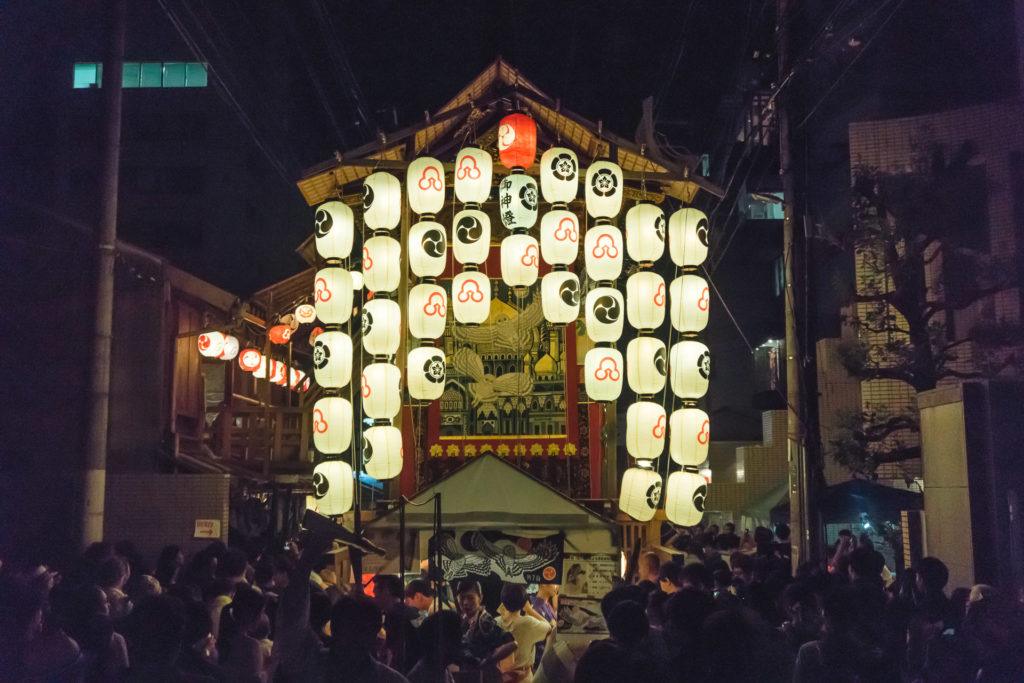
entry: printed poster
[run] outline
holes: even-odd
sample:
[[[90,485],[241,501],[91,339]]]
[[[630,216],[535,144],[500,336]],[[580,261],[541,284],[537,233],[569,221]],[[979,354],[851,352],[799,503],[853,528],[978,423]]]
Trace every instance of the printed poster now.
[[[431,549],[440,540],[441,567],[445,580],[451,582],[470,577],[485,578],[493,574],[505,582],[525,584],[560,583],[562,574],[564,546],[564,534],[556,534],[539,538],[530,538],[509,535],[498,531],[467,531],[457,535],[450,531],[445,531],[430,540]]]

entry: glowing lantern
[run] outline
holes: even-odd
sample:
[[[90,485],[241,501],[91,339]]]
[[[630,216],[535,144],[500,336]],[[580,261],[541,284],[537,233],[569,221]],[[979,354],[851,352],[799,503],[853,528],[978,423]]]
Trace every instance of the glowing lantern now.
[[[364,284],[363,276],[361,270],[355,270],[350,272],[352,280],[352,286],[354,291],[358,291],[363,288]]]
[[[410,268],[417,277],[437,277],[442,273],[446,265],[447,247],[447,240],[444,227],[439,223],[432,221],[424,221],[414,224],[409,232],[409,238],[408,248]]]
[[[566,324],[574,321],[579,317],[580,299],[580,285],[578,277],[573,273],[565,271],[555,271],[546,274],[542,279],[541,290],[542,309],[546,320],[556,324]]]
[[[662,480],[659,474],[651,469],[643,467],[628,468],[624,473],[620,489],[619,506],[620,511],[639,521],[650,521],[653,517],[661,499],[662,485]]]
[[[314,284],[314,295],[316,315],[325,324],[340,324],[349,320],[352,315],[353,301],[353,290],[351,284],[351,274],[346,270],[339,267],[327,266],[316,273]]]
[[[337,396],[327,396],[319,399],[314,405],[312,431],[316,450],[325,454],[339,454],[350,448],[351,442],[353,416],[352,407],[348,400]]]
[[[389,363],[373,363],[365,366],[361,379],[361,392],[363,413],[368,417],[375,419],[391,419],[397,415],[401,407],[401,371],[396,365]]]
[[[453,222],[453,250],[455,261],[466,264],[478,264],[483,262],[487,259],[490,247],[491,231],[490,220],[487,214],[482,211],[474,209],[465,209],[455,214]]]
[[[317,326],[310,331],[308,338],[308,341],[311,346],[317,337],[325,331],[323,327]]]
[[[197,343],[200,354],[205,357],[217,358],[223,351],[225,343],[225,335],[218,331],[212,331],[198,335]]]
[[[652,460],[658,458],[664,450],[665,440],[667,433],[667,415],[664,407],[651,401],[640,401],[630,405],[627,410],[626,417],[626,444],[627,452],[633,457],[639,460]]]
[[[402,271],[401,258],[401,246],[397,240],[388,236],[378,235],[370,238],[364,243],[363,249],[362,270],[365,285],[371,292],[391,292],[398,288]]]
[[[502,279],[508,285],[514,287],[528,287],[534,284],[538,278],[539,260],[539,246],[536,239],[526,234],[514,234],[507,237],[502,241],[500,250]]]
[[[219,359],[226,360],[232,360],[238,355],[239,349],[239,342],[237,338],[231,335],[225,336],[224,345],[222,351],[218,356]]]
[[[667,518],[672,522],[681,526],[694,526],[700,523],[703,518],[705,501],[708,490],[708,485],[704,477],[697,472],[685,471],[673,472],[669,477],[666,489],[666,497],[665,510]]]
[[[294,313],[295,319],[298,323],[303,324],[315,322],[316,316],[316,311],[314,306],[310,304],[302,304],[297,306]]]
[[[481,204],[488,199],[491,187],[492,173],[492,158],[488,153],[481,149],[474,147],[468,147],[460,150],[456,158],[454,174],[454,192],[459,201],[469,204]]]
[[[669,307],[670,317],[673,327],[677,330],[684,333],[696,333],[702,331],[708,323],[710,300],[708,282],[698,275],[685,274],[675,279],[671,284],[669,292]]]
[[[439,399],[443,392],[446,378],[446,363],[444,351],[430,345],[411,349],[407,356],[407,366],[406,373],[410,397],[416,400],[431,401]]]
[[[444,205],[445,193],[445,176],[443,166],[439,160],[429,157],[418,157],[411,162],[407,169],[407,189],[409,205],[414,213],[433,215],[439,213]]]
[[[578,159],[576,153],[569,149],[562,147],[555,147],[548,150],[541,156],[540,165],[540,184],[542,193],[545,200],[553,204],[567,204],[576,199],[579,184],[578,171]]]
[[[238,358],[238,363],[241,370],[248,372],[255,372],[261,365],[263,361],[262,353],[258,350],[253,348],[246,348],[239,353]]]
[[[320,334],[316,339],[313,345],[313,365],[315,381],[321,386],[327,388],[340,388],[348,385],[351,380],[353,349],[352,341],[348,334],[340,331],[332,330]]]
[[[619,229],[611,225],[597,225],[590,228],[587,232],[584,239],[584,254],[586,271],[592,280],[603,281],[612,281],[618,278],[621,272],[623,263],[623,254],[622,235]]]
[[[609,401],[616,400],[621,393],[624,376],[624,364],[622,354],[615,348],[596,347],[589,350],[586,354],[584,361],[584,373],[586,394],[594,401]]]
[[[386,480],[398,476],[401,472],[403,464],[402,434],[398,428],[388,425],[380,425],[368,428],[363,434],[362,454],[363,468],[367,475],[379,480]]]
[[[536,125],[532,118],[522,113],[513,113],[502,118],[498,126],[497,146],[501,163],[508,169],[526,169],[533,163],[536,155]]]
[[[625,219],[625,242],[628,255],[634,261],[641,263],[650,263],[658,260],[663,256],[666,236],[666,219],[663,211],[652,203],[641,203],[634,206],[627,211]]]
[[[666,287],[664,279],[656,273],[649,271],[642,271],[633,274],[627,279],[626,288],[626,307],[627,317],[631,326],[638,330],[654,330],[661,326],[664,320],[666,304]]]
[[[675,265],[682,267],[695,267],[701,265],[707,257],[709,241],[709,229],[708,220],[705,214],[699,210],[691,208],[683,208],[674,212],[669,219],[669,247],[671,259]]]
[[[281,345],[286,344],[290,341],[293,331],[291,327],[287,325],[278,325],[271,327],[268,331],[268,337],[271,343]]]
[[[594,218],[613,218],[620,212],[623,195],[623,178],[622,169],[614,162],[606,160],[595,162],[588,167],[585,182],[585,201],[587,212]]]
[[[545,262],[552,265],[567,265],[573,263],[577,257],[579,245],[579,227],[577,217],[569,210],[557,209],[546,213],[541,220],[540,236],[541,254]]]
[[[623,307],[623,298],[621,292],[611,287],[597,287],[587,294],[585,305],[585,317],[588,337],[596,342],[613,342],[621,338],[624,322]]]
[[[667,352],[664,342],[653,337],[644,336],[633,339],[627,344],[626,359],[627,381],[632,391],[639,395],[651,395],[662,390],[665,386],[667,373]]]
[[[453,277],[452,286],[452,305],[455,318],[461,324],[481,324],[489,317],[491,297],[491,286],[488,277],[479,271],[465,271]]]
[[[380,298],[375,298],[364,305],[362,313],[361,326],[362,343],[365,351],[375,356],[390,356],[397,353],[402,334],[401,323],[401,311],[398,303],[392,300]]]
[[[364,221],[367,227],[372,230],[381,229],[393,230],[399,224],[401,217],[401,188],[399,179],[390,173],[384,172],[376,172],[369,175],[364,179],[362,204]]]
[[[679,465],[696,467],[707,461],[710,438],[710,430],[709,417],[704,411],[697,408],[682,408],[674,411],[670,416],[669,425],[669,452],[673,461]]]
[[[690,340],[684,340],[672,346],[670,353],[670,380],[673,393],[680,398],[690,400],[695,400],[704,396],[708,388],[711,365],[710,353],[705,345],[699,342]]]
[[[321,462],[314,469],[312,479],[313,496],[307,498],[313,498],[314,509],[321,514],[331,516],[341,515],[349,511],[353,504],[353,490],[354,486],[353,473],[351,466],[346,462],[338,460]]]
[[[324,259],[347,259],[352,253],[354,234],[354,218],[352,210],[345,203],[338,201],[331,201],[323,204],[317,209],[314,228],[316,252]]]
[[[504,177],[499,187],[499,204],[498,209],[503,225],[512,231],[529,229],[536,223],[538,210],[538,195],[536,181],[530,176],[521,173],[517,173]]]
[[[408,317],[410,334],[419,339],[435,339],[440,337],[444,332],[447,317],[448,297],[443,287],[435,284],[422,283],[413,287],[409,294],[408,303]]]

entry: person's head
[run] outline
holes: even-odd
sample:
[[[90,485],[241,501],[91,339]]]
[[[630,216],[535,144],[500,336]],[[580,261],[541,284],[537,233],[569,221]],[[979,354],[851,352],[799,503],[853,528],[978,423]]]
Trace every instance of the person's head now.
[[[668,594],[675,593],[681,586],[681,579],[682,569],[678,563],[674,562],[668,562],[661,565],[658,576],[658,583],[661,590]]]
[[[248,558],[245,552],[238,548],[234,548],[227,551],[219,563],[218,568],[218,575],[225,578],[237,581],[244,579],[248,563]]]
[[[759,546],[770,544],[773,540],[773,534],[769,529],[763,526],[757,526],[754,531],[754,541]]]
[[[784,589],[781,599],[781,605],[784,617],[794,623],[803,623],[816,620],[819,613],[817,596],[811,586],[802,582],[792,582]]]
[[[339,598],[331,610],[330,622],[331,628],[331,643],[333,648],[344,650],[351,649],[368,652],[373,651],[377,645],[377,637],[383,625],[383,613],[373,600],[361,595],[346,595]]]
[[[661,565],[660,557],[654,551],[644,552],[640,557],[639,564],[639,575],[641,579],[656,581],[658,578]]]
[[[528,599],[527,593],[525,587],[521,584],[516,584],[506,583],[502,588],[500,596],[501,603],[508,612],[515,614],[523,611],[527,603]]]
[[[726,534],[735,534],[735,524],[732,522],[726,522],[723,526],[723,532]]]
[[[256,563],[253,573],[253,582],[256,586],[269,589],[273,587],[274,569],[273,559],[265,556]]]
[[[264,613],[266,605],[266,599],[264,595],[256,590],[243,584],[237,587],[232,601],[227,607],[236,625],[243,631],[247,631],[256,624]]]
[[[399,576],[391,574],[379,574],[373,577],[374,593],[374,598],[380,608],[385,611],[404,599],[404,589],[402,581]]]
[[[752,557],[739,551],[734,551],[730,556],[730,565],[734,579],[743,583],[749,583],[752,577],[754,566],[754,562]]]
[[[121,557],[117,555],[110,555],[97,566],[97,582],[99,586],[105,589],[122,589],[129,576],[129,567],[127,562]]]
[[[472,580],[464,580],[457,585],[456,590],[458,604],[460,612],[465,616],[470,617],[475,616],[480,610],[482,603],[482,592],[479,582]]]
[[[720,527],[716,524],[710,524],[707,529],[707,533],[714,537],[718,536],[720,532]]]
[[[181,548],[177,545],[167,545],[161,551],[157,560],[155,572],[156,578],[162,582],[165,586],[175,581],[179,572],[184,565],[185,558]]]
[[[728,568],[715,571],[713,575],[714,579],[714,590],[717,592],[726,592],[732,584],[732,573]]]
[[[453,660],[461,645],[461,630],[459,616],[450,610],[443,610],[428,616],[423,622],[418,631],[418,635],[425,657],[429,661],[445,665],[449,664]]]
[[[603,617],[607,621],[612,611],[618,604],[628,601],[632,601],[642,605],[646,603],[647,594],[642,588],[636,585],[622,585],[612,589],[601,599],[600,608]]]
[[[560,588],[560,584],[539,584],[536,593],[537,597],[542,600],[549,601],[558,596]]]
[[[643,606],[631,600],[627,600],[617,604],[611,611],[607,619],[607,625],[609,633],[614,640],[628,647],[632,647],[647,637],[649,630],[649,623]]]
[[[714,584],[714,580],[711,573],[703,563],[690,563],[682,568],[680,575],[680,584],[682,588],[693,588],[693,589],[706,592],[712,590]]]
[[[294,563],[290,557],[286,554],[276,555],[273,561],[273,584],[276,589],[283,589],[289,584],[291,573],[294,567]]]
[[[933,557],[924,557],[915,565],[916,575],[916,587],[918,591],[926,595],[936,595],[942,593],[949,577],[948,569],[942,561]]]
[[[133,666],[144,664],[171,664],[179,655],[185,631],[185,621],[183,604],[177,599],[169,596],[161,595],[148,598],[138,605],[129,617],[129,657]]]
[[[983,584],[976,584],[970,588],[967,600],[967,607],[968,612],[974,605],[983,601],[996,599],[999,595],[998,591],[991,585]]]
[[[434,589],[430,586],[429,582],[423,579],[414,579],[405,587],[405,604],[421,611],[428,610],[433,602],[435,594]]]
[[[790,538],[790,527],[784,523],[777,523],[774,528],[776,537],[780,543],[787,543]]]
[[[714,600],[709,594],[689,589],[682,589],[671,595],[667,600],[664,607],[665,623],[667,628],[677,637],[695,639],[705,619],[714,609]]]
[[[851,580],[881,580],[881,573],[884,567],[884,557],[876,551],[867,547],[861,546],[856,548],[849,554],[849,570]]]

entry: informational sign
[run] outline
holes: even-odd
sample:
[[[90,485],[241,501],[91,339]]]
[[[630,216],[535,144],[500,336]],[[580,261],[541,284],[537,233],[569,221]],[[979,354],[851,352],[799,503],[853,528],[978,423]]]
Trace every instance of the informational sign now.
[[[570,634],[596,634],[607,633],[607,628],[600,609],[600,600],[593,598],[573,597],[566,596],[560,597],[557,618],[557,627],[559,636]]]
[[[193,538],[213,539],[217,539],[221,538],[221,520],[217,519],[196,519]]]
[[[600,599],[610,591],[614,584],[614,580],[619,574],[619,560],[615,555],[607,554],[566,554],[563,561],[563,581],[559,592],[561,596]]]
[[[537,538],[513,536],[497,531],[469,531],[457,534],[448,530],[430,539],[430,545],[433,549],[436,543],[440,543],[441,567],[444,577],[448,582],[470,577],[486,578],[494,573],[503,582],[525,584],[534,583],[541,584],[560,583],[562,574],[564,543],[564,535],[558,534]]]

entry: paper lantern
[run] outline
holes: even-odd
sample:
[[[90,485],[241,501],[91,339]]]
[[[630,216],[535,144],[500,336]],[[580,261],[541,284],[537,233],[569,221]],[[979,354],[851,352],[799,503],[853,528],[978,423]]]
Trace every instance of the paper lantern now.
[[[702,211],[691,208],[683,208],[676,211],[670,216],[668,233],[670,256],[674,264],[680,267],[696,267],[701,265],[707,257],[709,241],[709,226],[707,217]]]
[[[251,348],[247,348],[239,352],[238,357],[238,364],[241,370],[248,372],[254,372],[259,368],[263,361],[262,353],[257,349]]]
[[[671,284],[669,292],[669,305],[670,317],[673,327],[677,330],[684,333],[698,333],[705,329],[708,321],[710,302],[710,295],[707,281],[698,275],[685,274],[675,279]]]
[[[340,388],[348,385],[351,380],[353,349],[352,341],[348,334],[335,330],[323,332],[318,336],[313,344],[313,360],[314,380],[321,386],[327,388]]]
[[[320,463],[314,469],[312,477],[313,501],[315,511],[328,516],[336,516],[346,513],[352,508],[354,483],[352,468],[348,463],[340,460],[333,460]]]
[[[433,215],[439,213],[443,207],[445,198],[445,178],[443,166],[439,160],[429,157],[418,157],[411,162],[407,169],[407,189],[409,206],[415,213]]]
[[[268,331],[268,337],[271,343],[280,345],[287,344],[290,340],[294,330],[288,325],[282,325],[284,324],[272,326]]]
[[[443,287],[435,284],[422,283],[413,287],[409,294],[408,303],[408,320],[410,334],[419,339],[435,339],[440,337],[444,332],[447,317],[448,297]]]
[[[307,382],[308,378],[304,372],[295,368],[291,368],[289,371],[288,387],[294,390],[303,390],[302,386]]]
[[[364,179],[362,205],[364,222],[370,230],[383,229],[389,230],[398,226],[401,218],[401,188],[399,179],[390,173],[384,172],[373,172]]]
[[[219,359],[231,361],[238,355],[239,349],[239,341],[235,336],[229,335],[225,337],[223,348],[218,357]]]
[[[455,214],[453,222],[453,250],[455,261],[466,264],[476,264],[483,263],[489,255],[491,232],[490,220],[487,214],[482,211],[474,209],[465,209]]]
[[[579,227],[577,217],[569,210],[557,209],[545,213],[541,220],[540,235],[541,255],[545,262],[552,265],[570,265],[577,259],[579,244]]]
[[[621,337],[624,323],[623,306],[623,298],[621,292],[611,287],[598,287],[588,292],[585,303],[585,318],[588,336],[595,342],[615,342]]]
[[[225,335],[218,331],[212,331],[199,335],[197,342],[200,355],[207,357],[216,358],[223,352],[225,341]]]
[[[324,259],[348,259],[352,254],[354,234],[354,218],[352,210],[345,203],[338,201],[330,201],[319,206],[316,212],[314,230],[316,252]]]
[[[680,398],[690,400],[695,400],[704,396],[707,392],[711,367],[710,353],[705,345],[699,342],[690,340],[684,340],[672,346],[670,353],[670,380],[673,393]]]
[[[302,304],[297,306],[294,313],[295,320],[301,324],[311,323],[315,321],[316,317],[316,311],[314,306],[310,304]]]
[[[362,454],[363,468],[366,474],[375,479],[382,480],[392,479],[401,473],[403,462],[402,435],[398,428],[388,425],[379,425],[368,428],[363,434]]]
[[[579,184],[578,169],[578,159],[576,153],[569,149],[562,147],[555,147],[548,150],[541,156],[540,167],[540,184],[542,193],[545,200],[553,204],[567,204],[576,199]]]
[[[587,273],[592,280],[601,281],[612,281],[618,278],[622,270],[623,260],[623,248],[621,231],[613,225],[599,225],[589,228],[584,238],[584,252],[585,266]]]
[[[620,511],[637,520],[643,522],[650,521],[653,517],[661,499],[662,485],[662,480],[659,474],[651,469],[639,467],[628,468],[624,473],[620,489],[619,504]]]
[[[679,465],[696,467],[707,461],[710,438],[710,430],[709,417],[703,410],[688,407],[676,410],[670,415],[669,426],[669,452],[673,461]]]
[[[396,365],[389,363],[373,363],[364,367],[361,379],[361,391],[363,413],[367,417],[374,419],[391,419],[397,415],[401,407],[401,371]]]
[[[504,226],[510,230],[526,230],[533,227],[537,220],[538,206],[538,196],[536,180],[525,174],[517,173],[504,177],[499,187],[499,201],[498,212]]]
[[[327,266],[316,273],[314,284],[314,296],[316,315],[325,324],[340,324],[349,320],[352,316],[353,302],[353,290],[351,284],[351,274],[341,267]]]
[[[663,211],[654,204],[646,203],[639,203],[628,210],[625,219],[625,242],[628,255],[634,261],[641,263],[648,263],[656,261],[663,256],[666,236],[666,219]]]
[[[464,203],[481,204],[488,199],[491,187],[492,175],[492,158],[488,153],[481,149],[474,147],[468,147],[460,150],[456,158],[454,174],[454,192],[459,201]]]
[[[502,118],[498,125],[497,146],[501,163],[508,169],[526,169],[533,164],[536,154],[536,125],[533,119],[527,115],[520,113],[513,113]]]
[[[652,395],[664,389],[667,375],[667,351],[664,342],[657,338],[645,336],[630,340],[627,346],[626,359],[627,381],[632,391],[639,395]]]
[[[363,247],[362,272],[365,285],[371,292],[392,292],[398,288],[402,272],[401,255],[401,246],[397,240],[389,236],[377,235],[366,240]]]
[[[628,454],[639,460],[652,460],[658,458],[664,449],[667,432],[667,415],[664,407],[651,401],[640,401],[632,404],[627,408],[626,419],[626,446]]]
[[[585,182],[585,202],[587,211],[592,218],[612,218],[620,213],[623,195],[623,177],[622,170],[619,165],[607,160],[595,162],[588,167]]]
[[[590,399],[596,401],[610,401],[615,400],[620,396],[625,373],[622,354],[616,348],[597,347],[591,349],[586,353],[584,361],[584,375],[586,392]]]
[[[443,392],[446,378],[446,365],[445,354],[441,349],[431,346],[424,346],[411,349],[407,356],[407,365],[406,372],[409,394],[412,399],[423,401],[431,401],[439,399]]]
[[[536,239],[526,234],[513,234],[503,239],[500,250],[502,279],[508,286],[517,287],[528,287],[534,284],[538,278],[539,260],[539,246]]]
[[[363,276],[361,270],[350,271],[352,282],[353,292],[358,291],[362,289],[364,285],[364,281]]]
[[[696,526],[702,521],[704,512],[704,505],[708,490],[707,482],[699,473],[688,471],[679,471],[671,474],[668,479],[666,490],[665,512],[668,519],[675,524],[682,526]]]
[[[453,277],[452,286],[452,305],[455,318],[461,324],[481,324],[489,317],[491,298],[491,288],[489,279],[486,275],[478,271],[465,271]]]
[[[439,223],[432,221],[421,221],[411,227],[408,238],[409,265],[412,272],[419,277],[437,278],[444,270],[447,259],[447,239],[444,227]]]
[[[376,298],[369,301],[363,306],[361,324],[361,334],[363,347],[366,352],[375,356],[390,356],[397,353],[402,334],[401,319],[401,311],[398,303],[392,300],[380,298]]]
[[[325,454],[339,454],[347,450],[351,444],[353,417],[352,407],[348,400],[335,396],[322,397],[314,403],[312,428],[315,450]]]
[[[565,271],[555,271],[546,274],[542,279],[541,288],[541,298],[543,314],[547,321],[557,324],[567,324],[573,322],[579,317],[580,299],[580,285],[578,277],[573,273]]]

